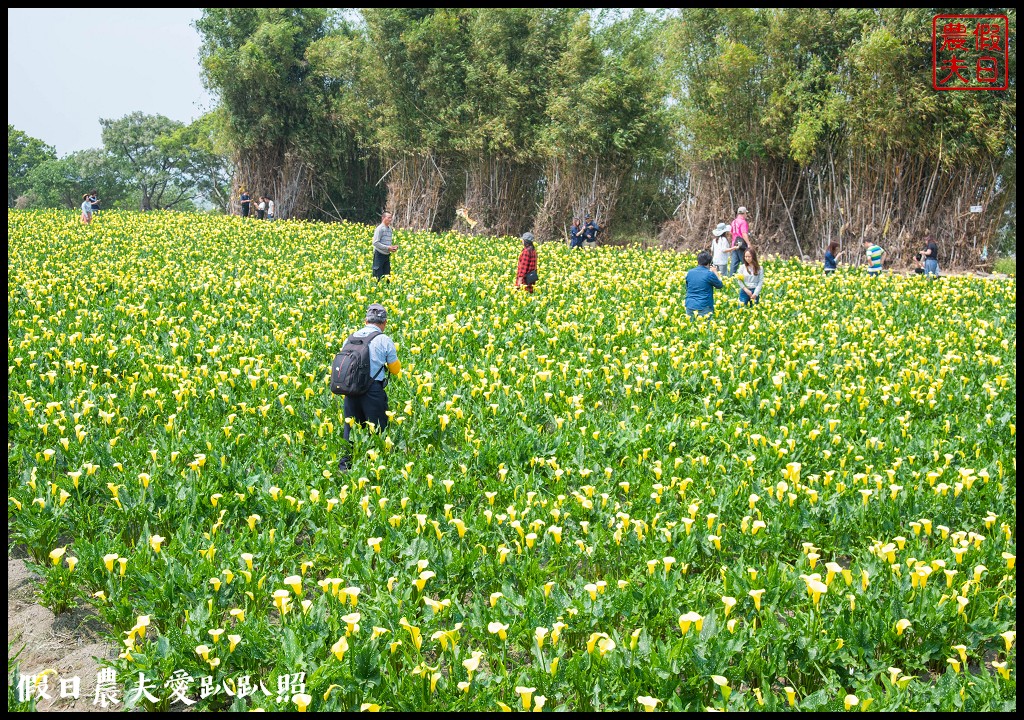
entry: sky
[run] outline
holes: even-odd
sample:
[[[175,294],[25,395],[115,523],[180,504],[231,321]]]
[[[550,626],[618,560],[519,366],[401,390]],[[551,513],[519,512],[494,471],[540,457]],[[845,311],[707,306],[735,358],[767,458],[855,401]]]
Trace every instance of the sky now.
[[[8,124],[55,148],[59,157],[76,151],[102,147],[100,119],[118,119],[137,111],[188,123],[212,108],[212,99],[201,83],[198,55],[201,37],[191,24],[201,16],[201,9],[8,9]]]

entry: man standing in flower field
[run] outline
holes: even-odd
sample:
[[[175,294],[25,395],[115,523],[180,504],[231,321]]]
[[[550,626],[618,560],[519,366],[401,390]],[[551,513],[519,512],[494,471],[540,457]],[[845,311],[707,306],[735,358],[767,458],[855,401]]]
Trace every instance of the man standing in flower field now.
[[[338,467],[341,472],[347,472],[352,461],[350,436],[352,425],[356,422],[375,425],[380,432],[388,426],[388,398],[385,390],[389,374],[400,377],[401,366],[394,343],[384,332],[387,321],[387,310],[381,304],[373,303],[367,309],[364,327],[351,334],[350,339],[372,336],[369,342],[369,386],[364,394],[345,394],[344,413],[345,423],[343,434],[347,453],[340,459]]]
[[[864,245],[868,261],[867,273],[871,276],[879,276],[883,268],[883,257],[886,251],[869,239],[864,239],[863,243]]]
[[[244,186],[240,188],[240,209],[241,217],[246,218],[249,216],[251,204],[251,198]]]
[[[392,243],[393,231],[391,227],[393,213],[385,211],[382,216],[381,224],[375,229],[373,237],[373,246],[374,252],[372,269],[373,275],[378,281],[383,277],[390,274],[391,270],[390,261],[390,254],[399,249]]]

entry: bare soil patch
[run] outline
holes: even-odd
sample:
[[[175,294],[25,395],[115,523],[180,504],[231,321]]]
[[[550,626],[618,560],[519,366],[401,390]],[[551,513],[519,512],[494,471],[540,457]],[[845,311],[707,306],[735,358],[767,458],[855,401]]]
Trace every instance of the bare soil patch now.
[[[119,650],[102,639],[103,624],[90,607],[80,607],[55,617],[51,611],[36,602],[36,575],[19,559],[8,559],[8,649],[9,659],[18,653],[18,670],[20,674],[34,676],[49,670],[53,671],[36,688],[36,709],[43,711],[104,711],[102,707],[94,702],[97,673],[101,670],[100,659],[116,659]],[[74,676],[80,679],[78,698],[61,698],[61,680],[70,681]],[[9,683],[18,683],[18,678],[8,677]],[[110,706],[107,711],[119,710],[121,706]],[[40,690],[50,697],[39,697]]]

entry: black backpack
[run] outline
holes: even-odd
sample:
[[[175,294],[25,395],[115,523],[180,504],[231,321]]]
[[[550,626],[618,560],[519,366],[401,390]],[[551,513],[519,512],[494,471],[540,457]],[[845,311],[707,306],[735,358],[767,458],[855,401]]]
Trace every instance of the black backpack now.
[[[373,379],[370,374],[370,362],[369,347],[372,340],[383,332],[377,329],[364,336],[351,335],[345,342],[342,348],[336,355],[332,364],[330,388],[332,393],[338,395],[360,396],[367,392]]]

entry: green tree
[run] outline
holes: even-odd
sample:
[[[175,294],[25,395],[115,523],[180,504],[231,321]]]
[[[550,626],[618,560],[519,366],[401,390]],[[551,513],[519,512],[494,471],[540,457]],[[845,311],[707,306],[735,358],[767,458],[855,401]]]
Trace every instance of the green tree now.
[[[434,151],[447,154],[460,140],[460,131],[466,128],[468,108],[466,94],[467,60],[471,38],[469,30],[474,10],[461,8],[368,8],[363,11],[367,34],[365,69],[367,75],[366,92],[372,96],[368,103],[372,117],[370,131],[373,144],[383,151],[415,152]]]
[[[856,243],[865,238],[880,241],[894,260],[914,258],[924,234],[938,238],[942,262],[975,261],[998,228],[1013,224],[1003,214],[1015,197],[1015,55],[1010,54],[1010,90],[995,92],[935,92],[931,75],[932,9],[906,8],[862,9],[685,9],[672,24],[668,53],[675,66],[675,101],[679,142],[686,158],[679,211],[679,236],[704,237],[707,229],[742,205],[749,207],[753,234],[762,249],[815,255],[824,242]],[[979,204],[986,208],[980,217],[961,209]],[[1012,37],[1017,11],[1007,11]]]
[[[213,206],[221,212],[226,213],[230,212],[231,187],[233,166],[220,135],[216,111],[204,115],[189,125],[173,131],[167,143],[168,147],[181,147],[180,168],[184,178],[188,178],[198,199]]]
[[[97,148],[72,153],[63,157],[46,160],[32,169],[28,174],[25,206],[31,208],[53,208],[60,207],[74,209],[81,205],[83,194],[96,189],[103,209],[119,207],[129,196],[130,188],[126,186],[122,170],[111,156]]]
[[[456,134],[452,150],[461,158],[466,184],[463,205],[478,222],[475,231],[484,234],[516,234],[531,224],[542,194],[540,181],[545,157],[542,136],[548,124],[547,99],[554,71],[563,55],[573,52],[572,29],[583,11],[563,8],[496,8],[476,10],[469,26],[470,42],[467,55],[463,121]]]
[[[185,144],[184,124],[159,115],[145,115],[139,111],[117,120],[101,119],[103,143],[112,159],[124,169],[126,179],[139,194],[139,206],[142,211],[171,208],[185,205],[194,196],[194,184],[190,175],[190,156],[193,150]]]
[[[593,20],[581,15],[571,33],[572,51],[562,55],[547,91],[547,113],[549,120],[541,136],[546,158],[544,199],[533,232],[543,238],[562,236],[568,210],[577,216],[589,211],[604,229],[612,224],[623,184],[641,179],[667,155],[671,133],[667,103],[668,91],[661,47],[663,21],[660,15],[637,9],[627,14],[602,14]]]
[[[200,52],[205,86],[220,100],[222,112],[218,116],[225,141],[231,150],[236,169],[234,183],[254,192],[273,196],[281,216],[304,216],[310,209],[311,189],[316,183],[316,168],[329,162],[326,150],[335,148],[339,124],[344,126],[346,121],[332,116],[332,95],[338,88],[328,81],[316,61],[324,58],[316,44],[346,26],[335,10],[312,8],[235,8],[231,9],[205,9],[196,26],[203,38]]]
[[[460,187],[461,164],[453,155],[469,128],[469,106],[466,94],[467,63],[471,38],[469,30],[475,10],[462,8],[370,8],[362,10],[365,27],[362,58],[364,78],[360,85],[368,117],[363,135],[387,168],[387,207],[395,213],[395,222],[404,227],[425,228],[438,227],[443,198]]]
[[[15,207],[17,200],[27,192],[30,186],[28,178],[32,170],[47,161],[56,159],[56,153],[54,148],[37,139],[30,136],[9,124],[8,161],[8,208]]]

